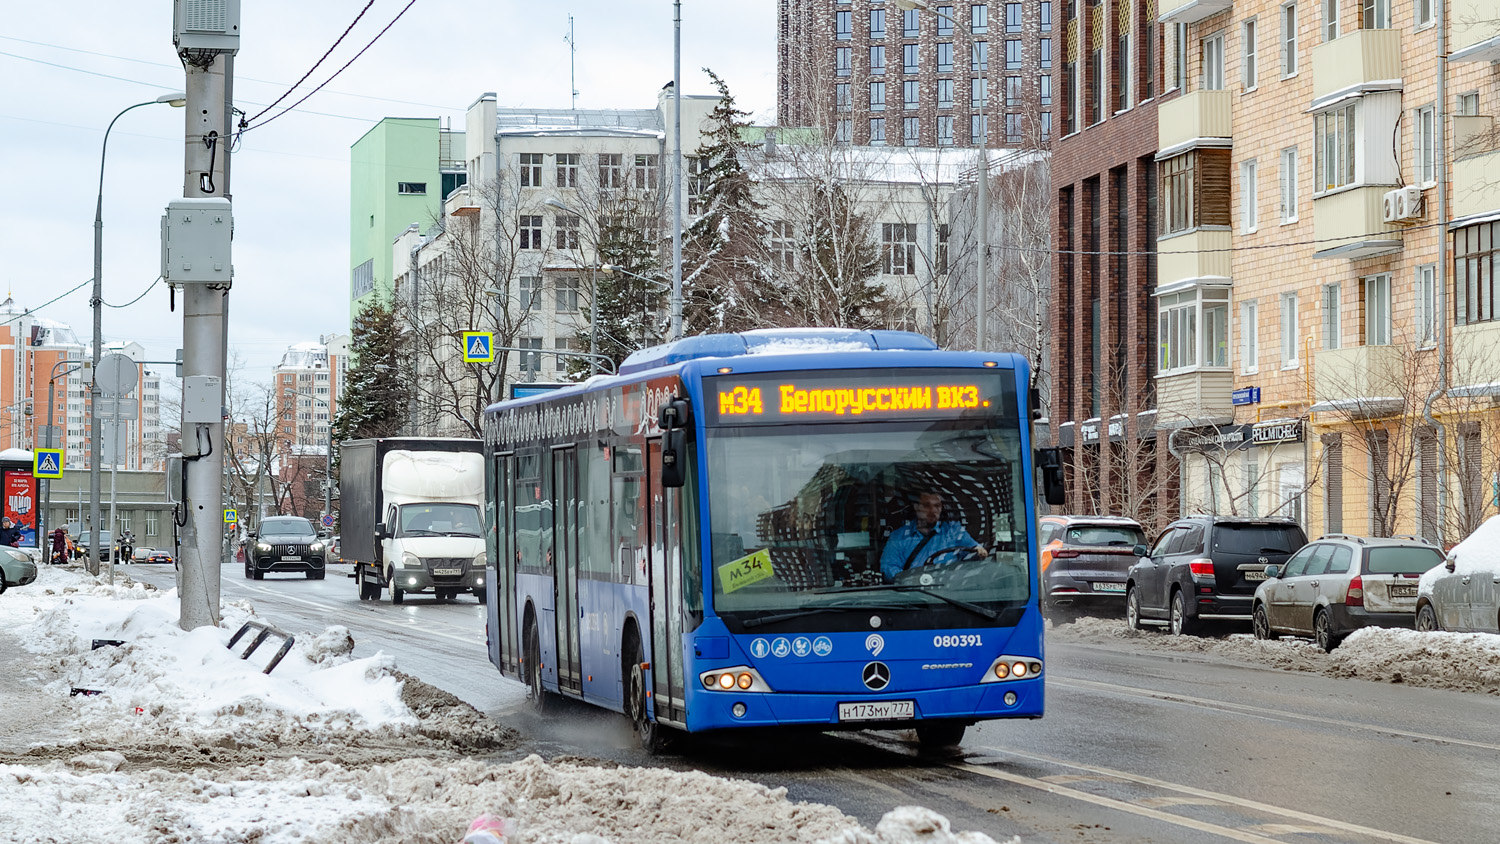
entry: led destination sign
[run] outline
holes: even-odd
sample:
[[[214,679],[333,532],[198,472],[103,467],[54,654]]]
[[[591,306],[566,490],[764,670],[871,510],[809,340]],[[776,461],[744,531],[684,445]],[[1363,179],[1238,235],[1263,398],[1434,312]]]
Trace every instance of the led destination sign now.
[[[803,372],[740,379],[725,377],[709,379],[707,392],[711,421],[732,424],[808,421],[851,421],[884,418],[933,418],[956,417],[972,411],[989,412],[999,411],[1010,371],[978,372],[971,370],[905,370],[888,374],[857,370],[811,374]],[[1014,398],[1010,398],[1008,410],[1014,412]]]

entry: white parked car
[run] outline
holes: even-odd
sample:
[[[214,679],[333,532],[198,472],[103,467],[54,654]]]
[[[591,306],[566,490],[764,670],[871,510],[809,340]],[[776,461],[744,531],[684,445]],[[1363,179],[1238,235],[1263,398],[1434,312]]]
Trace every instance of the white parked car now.
[[[1420,581],[1416,625],[1417,630],[1431,631],[1438,630],[1461,632],[1500,632],[1500,517],[1491,517],[1468,537],[1451,549],[1443,563],[1424,574]]]

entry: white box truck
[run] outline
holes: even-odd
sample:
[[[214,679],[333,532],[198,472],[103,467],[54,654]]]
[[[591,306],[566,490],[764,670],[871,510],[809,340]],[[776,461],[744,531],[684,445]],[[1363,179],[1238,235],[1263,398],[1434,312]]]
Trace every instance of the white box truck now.
[[[453,599],[459,593],[473,593],[481,603],[486,600],[485,547],[482,524],[484,472],[480,439],[385,438],[346,441],[340,445],[340,523],[343,561],[352,563],[361,600],[378,600],[384,591],[393,604],[401,604],[408,593],[432,593],[440,601]]]

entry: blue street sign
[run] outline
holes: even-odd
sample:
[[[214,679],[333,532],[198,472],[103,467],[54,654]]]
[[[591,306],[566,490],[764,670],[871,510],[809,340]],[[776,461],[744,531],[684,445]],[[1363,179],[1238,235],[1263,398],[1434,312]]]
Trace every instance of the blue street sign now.
[[[1261,399],[1261,391],[1259,387],[1247,387],[1234,390],[1231,394],[1231,403],[1236,406],[1260,403]]]
[[[62,449],[35,449],[32,475],[37,478],[57,479],[62,477],[62,470],[64,459],[64,453]]]
[[[494,342],[494,336],[493,332],[465,331],[462,333],[463,343],[463,359],[465,363],[494,362],[495,358]]]

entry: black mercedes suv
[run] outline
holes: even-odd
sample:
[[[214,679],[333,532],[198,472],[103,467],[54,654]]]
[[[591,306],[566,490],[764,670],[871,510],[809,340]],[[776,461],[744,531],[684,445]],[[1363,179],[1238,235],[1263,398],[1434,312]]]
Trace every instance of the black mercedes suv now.
[[[245,554],[245,578],[261,580],[266,572],[305,572],[308,579],[323,579],[325,575],[325,545],[308,519],[291,516],[277,516],[264,518],[247,544]]]

